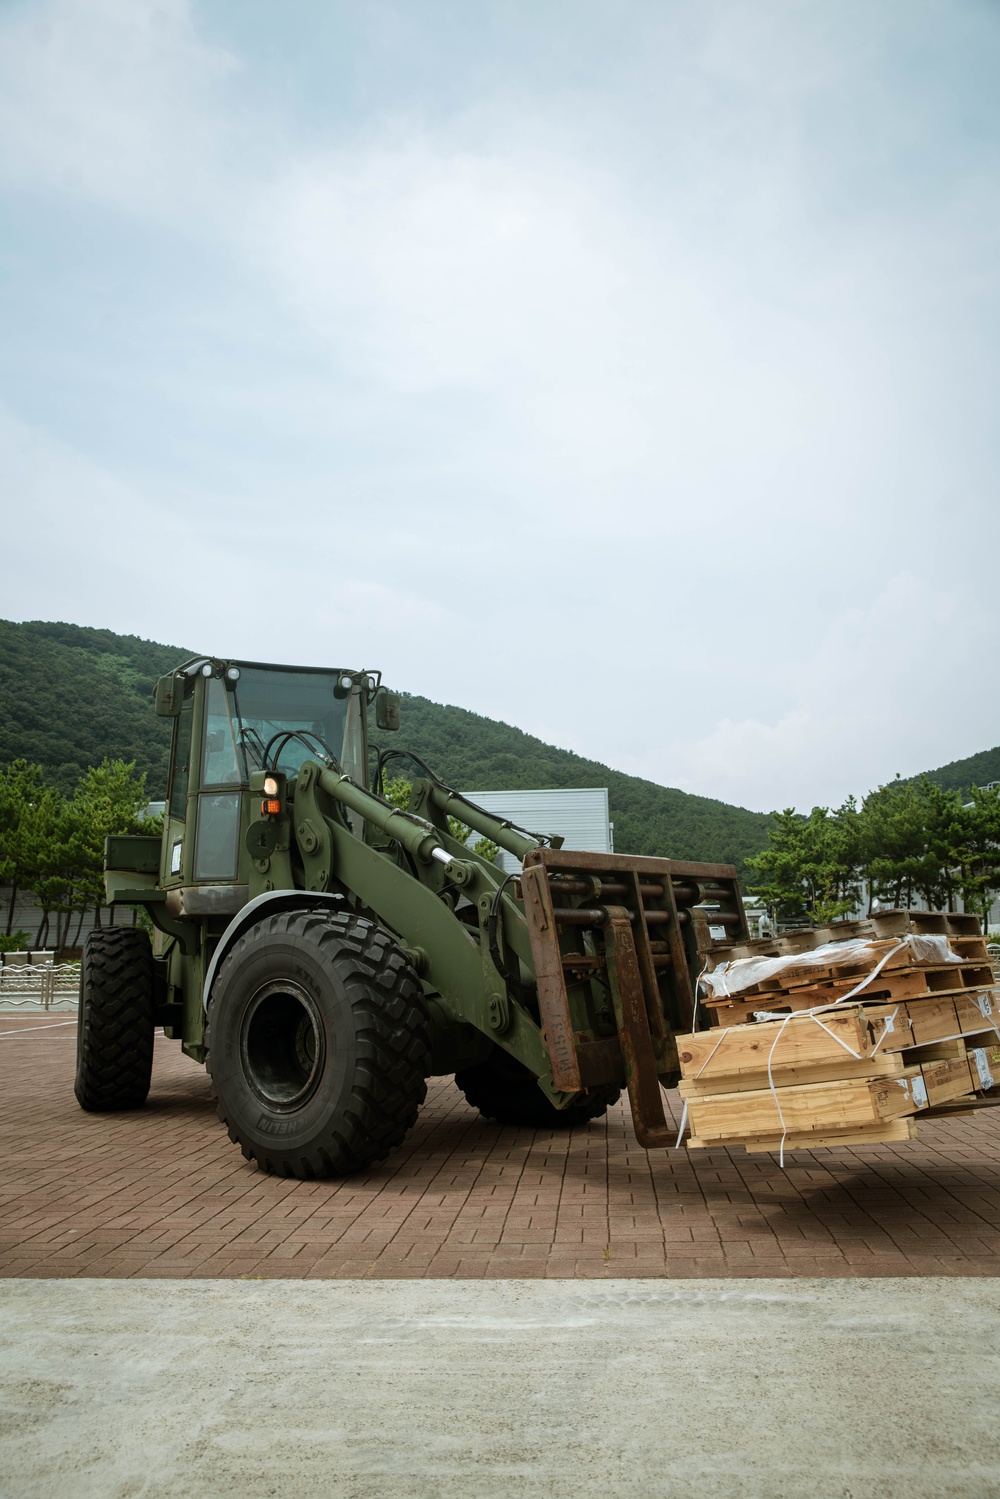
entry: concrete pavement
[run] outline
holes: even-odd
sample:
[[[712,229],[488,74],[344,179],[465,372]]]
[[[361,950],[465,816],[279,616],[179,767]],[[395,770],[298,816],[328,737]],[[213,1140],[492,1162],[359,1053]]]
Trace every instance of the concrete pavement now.
[[[10,1280],[0,1283],[0,1494],[9,1499],[216,1499],[222,1495],[386,1499],[521,1499],[585,1499],[626,1495],[654,1499],[961,1499],[1000,1493],[1000,1280],[949,1279],[496,1281]]]

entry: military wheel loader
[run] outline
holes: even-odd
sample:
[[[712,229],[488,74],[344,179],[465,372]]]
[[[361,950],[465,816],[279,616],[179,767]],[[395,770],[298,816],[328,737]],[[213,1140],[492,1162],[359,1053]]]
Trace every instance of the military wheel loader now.
[[[148,912],[152,941],[144,925],[105,926],[90,936],[82,965],[76,1097],[86,1111],[134,1109],[148,1096],[156,1027],[209,1070],[221,1118],[246,1157],[268,1172],[304,1178],[350,1173],[384,1158],[412,1128],[431,1075],[450,1075],[480,1114],[499,1123],[548,1129],[595,1120],[627,1089],[637,1138],[647,1149],[673,1144],[660,1090],[678,1077],[674,1035],[692,1029],[699,969],[714,941],[748,935],[734,867],[569,850],[478,807],[404,751],[369,745],[369,716],[383,732],[399,728],[399,698],[382,686],[379,672],[277,666],[198,657],[159,679],[155,712],[174,721],[163,835],[111,837],[105,855],[107,901]],[[453,818],[521,861],[520,873],[506,873],[455,836]],[[408,758],[418,771],[406,811],[381,795],[386,770]]]

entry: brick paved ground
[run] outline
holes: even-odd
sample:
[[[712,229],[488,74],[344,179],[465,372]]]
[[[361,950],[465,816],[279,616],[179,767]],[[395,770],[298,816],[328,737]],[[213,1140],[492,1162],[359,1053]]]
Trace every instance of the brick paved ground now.
[[[730,1151],[646,1153],[636,1145],[625,1110],[573,1134],[499,1128],[480,1119],[448,1080],[434,1080],[415,1132],[384,1166],[350,1179],[306,1184],[268,1178],[244,1161],[215,1117],[205,1073],[160,1037],[150,1100],[144,1111],[118,1116],[85,1115],[72,1096],[76,1023],[23,1016],[0,1017],[0,1274],[8,1276],[433,1277],[993,1275],[1000,1273],[1000,1111],[922,1126],[919,1143],[797,1154],[783,1173],[774,1158]]]

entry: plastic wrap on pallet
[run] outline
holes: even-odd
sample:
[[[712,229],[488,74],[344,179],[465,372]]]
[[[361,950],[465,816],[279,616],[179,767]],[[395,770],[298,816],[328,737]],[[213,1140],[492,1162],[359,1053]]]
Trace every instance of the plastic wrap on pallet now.
[[[868,961],[874,966],[879,956],[878,947],[885,948],[885,940],[855,939],[842,942],[828,943],[804,952],[776,956],[743,958],[720,963],[715,969],[702,975],[701,984],[712,999],[720,999],[739,996],[755,985],[780,977],[792,971],[840,965],[861,965]],[[899,951],[908,951],[915,963],[960,964],[964,958],[952,950],[947,935],[909,933],[899,938],[896,945]]]

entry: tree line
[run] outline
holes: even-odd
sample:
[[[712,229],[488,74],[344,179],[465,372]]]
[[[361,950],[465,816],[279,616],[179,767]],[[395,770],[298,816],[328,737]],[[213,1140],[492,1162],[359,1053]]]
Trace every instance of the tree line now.
[[[100,926],[103,899],[104,842],[107,836],[134,833],[158,835],[162,820],[146,818],[147,795],[146,776],[136,771],[135,763],[109,759],[83,773],[69,796],[46,780],[42,767],[21,758],[0,769],[0,885],[6,892],[5,930],[0,939],[0,951],[51,946],[57,950],[78,946],[84,921],[91,908]],[[14,928],[18,899],[31,892],[41,915],[37,936]],[[411,786],[403,777],[387,781],[384,794],[395,806],[407,807]],[[480,838],[472,844],[477,853],[494,863],[499,849],[488,839]],[[451,832],[462,844],[470,841],[471,829],[450,817]]]
[[[944,788],[924,776],[907,782],[897,778],[858,801],[852,796],[836,809],[815,806],[807,816],[790,809],[774,813],[767,848],[746,861],[752,872],[747,893],[760,897],[777,916],[786,921],[825,924],[858,909],[913,906],[920,899],[931,909],[963,909],[978,914],[986,931],[989,911],[1000,885],[1000,788],[973,788],[967,792]]]
[[[99,925],[104,897],[103,878],[104,843],[106,836],[139,832],[156,835],[160,822],[142,818],[147,803],[146,776],[137,773],[134,762],[107,759],[82,773],[69,795],[47,780],[41,766],[20,758],[0,769],[0,884],[6,892],[5,932],[0,944],[6,951],[27,946],[65,948],[78,946],[85,915],[92,907]],[[37,936],[13,929],[18,898],[30,892],[41,914]]]
[[[986,930],[990,906],[1000,888],[1000,788],[974,788],[967,793],[942,787],[923,776],[915,781],[894,780],[858,802],[852,795],[839,808],[814,807],[807,816],[790,809],[773,813],[766,849],[746,861],[751,872],[746,893],[760,898],[784,922],[825,924],[858,909],[913,906],[918,900],[935,909],[964,909],[978,914]],[[5,929],[0,949],[28,945],[31,935],[13,930],[18,898],[31,891],[41,919],[33,946],[77,947],[85,917],[92,908],[100,925],[103,896],[103,849],[106,836],[139,832],[156,835],[160,823],[142,817],[147,803],[146,778],[131,761],[106,759],[82,773],[69,795],[48,781],[41,766],[21,758],[0,769],[0,884],[6,891]],[[406,806],[410,783],[400,778],[387,782],[385,795],[397,805]],[[475,851],[495,860],[496,846],[480,839]],[[469,830],[456,822],[451,831],[464,842]]]

